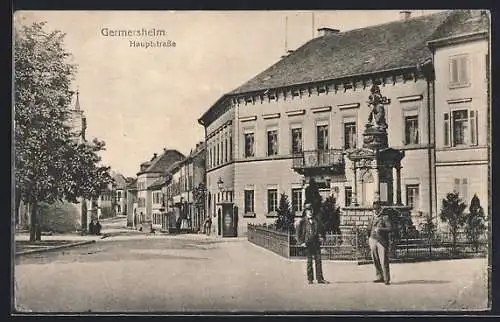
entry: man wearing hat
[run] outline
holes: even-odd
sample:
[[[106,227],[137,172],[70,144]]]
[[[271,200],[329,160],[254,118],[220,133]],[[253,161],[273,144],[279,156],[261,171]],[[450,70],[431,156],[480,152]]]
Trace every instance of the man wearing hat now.
[[[388,215],[384,215],[379,201],[375,201],[373,204],[374,213],[368,224],[369,242],[369,246],[371,251],[371,255],[375,266],[376,274],[376,278],[375,283],[384,283],[388,286],[390,283],[389,256],[389,234],[392,229],[391,221]]]
[[[328,282],[324,280],[323,276],[321,259],[320,234],[324,241],[326,237],[320,223],[314,215],[314,218],[311,204],[305,204],[304,209],[304,217],[299,221],[297,229],[297,240],[299,245],[306,248],[307,262],[307,277],[309,284],[312,284],[314,279],[314,275],[312,263],[313,257],[315,262],[316,277],[318,284],[327,284]]]

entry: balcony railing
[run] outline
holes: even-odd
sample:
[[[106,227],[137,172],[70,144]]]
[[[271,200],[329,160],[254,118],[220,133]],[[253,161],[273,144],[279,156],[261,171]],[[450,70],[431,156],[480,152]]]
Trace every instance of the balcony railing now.
[[[345,164],[344,157],[342,149],[330,149],[328,150],[314,150],[304,151],[300,153],[295,153],[293,156],[293,168],[296,170],[310,169],[317,168],[327,168],[344,169]]]

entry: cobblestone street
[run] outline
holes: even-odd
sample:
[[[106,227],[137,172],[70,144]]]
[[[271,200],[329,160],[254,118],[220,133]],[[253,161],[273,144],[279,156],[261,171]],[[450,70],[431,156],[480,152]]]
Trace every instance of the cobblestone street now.
[[[325,285],[308,285],[305,276],[305,262],[301,260],[286,260],[240,238],[223,240],[206,237],[202,235],[180,236],[146,236],[141,238],[98,241],[94,244],[51,252],[22,256],[16,259],[15,276],[17,306],[20,310],[38,312],[190,312],[253,311],[257,312],[296,311],[411,310],[457,310],[466,309],[477,310],[486,309],[488,305],[487,259],[475,259],[399,264],[391,265],[393,285],[373,284],[374,273],[372,265],[358,265],[347,263],[324,261],[325,278],[332,283]]]

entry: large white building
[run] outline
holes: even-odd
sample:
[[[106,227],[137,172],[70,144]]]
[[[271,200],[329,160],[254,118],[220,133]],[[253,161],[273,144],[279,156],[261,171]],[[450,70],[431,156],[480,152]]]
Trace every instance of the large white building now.
[[[270,223],[276,221],[276,212],[281,192],[288,195],[296,212],[302,211],[304,178],[300,173],[304,167],[322,165],[334,169],[332,173],[319,178],[323,196],[334,194],[341,206],[351,206],[355,190],[359,204],[371,205],[370,176],[359,175],[358,182],[354,180],[350,162],[345,156],[345,151],[362,145],[362,135],[369,112],[367,102],[372,84],[379,83],[382,94],[392,101],[386,108],[389,146],[405,151],[401,172],[403,204],[411,206],[413,218],[417,221],[427,215],[437,219],[443,196],[456,190],[467,204],[476,193],[485,209],[489,209],[489,110],[489,17],[486,12],[475,10],[454,10],[413,18],[406,16],[399,21],[342,32],[335,29],[321,28],[322,35],[308,42],[241,86],[220,98],[199,120],[206,130],[207,168],[207,210],[216,218],[216,205],[223,200],[233,202],[238,208],[238,235],[245,235],[247,223]],[[217,183],[224,182],[223,190]]]

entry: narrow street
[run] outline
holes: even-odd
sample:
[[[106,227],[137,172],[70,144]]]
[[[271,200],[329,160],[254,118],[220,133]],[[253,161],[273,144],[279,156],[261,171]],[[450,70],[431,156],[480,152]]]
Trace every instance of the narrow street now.
[[[472,259],[421,263],[395,264],[391,267],[393,284],[389,286],[372,283],[374,271],[371,265],[360,266],[350,263],[324,262],[325,277],[332,284],[324,285],[308,285],[305,276],[305,262],[300,260],[286,260],[240,238],[223,240],[199,235],[184,235],[180,236],[144,236],[139,239],[105,239],[90,245],[57,251],[17,257],[15,269],[16,301],[19,310],[37,312],[218,312],[244,311],[263,312],[381,310],[440,310],[483,309],[487,307],[487,290],[486,259]]]

